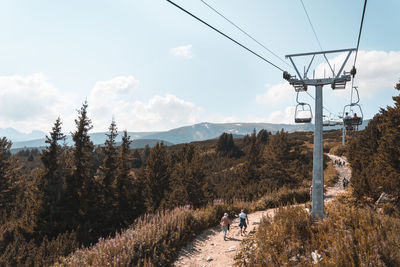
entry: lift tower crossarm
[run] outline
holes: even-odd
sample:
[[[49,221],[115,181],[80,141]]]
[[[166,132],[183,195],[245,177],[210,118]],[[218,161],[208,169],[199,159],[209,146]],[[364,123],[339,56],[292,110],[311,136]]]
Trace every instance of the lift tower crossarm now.
[[[295,57],[302,56],[316,55],[323,54],[338,53],[352,51],[356,51],[356,48],[352,48],[348,49],[332,50],[325,51],[313,52],[304,53],[294,54],[286,55],[285,58]]]

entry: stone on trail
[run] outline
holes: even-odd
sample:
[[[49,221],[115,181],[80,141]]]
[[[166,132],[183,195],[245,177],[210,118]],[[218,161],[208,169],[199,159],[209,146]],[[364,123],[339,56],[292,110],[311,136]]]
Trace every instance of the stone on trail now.
[[[212,261],[214,259],[212,257],[208,256],[206,260],[208,262]]]
[[[231,246],[227,251],[227,252],[231,252],[236,250],[236,246]]]

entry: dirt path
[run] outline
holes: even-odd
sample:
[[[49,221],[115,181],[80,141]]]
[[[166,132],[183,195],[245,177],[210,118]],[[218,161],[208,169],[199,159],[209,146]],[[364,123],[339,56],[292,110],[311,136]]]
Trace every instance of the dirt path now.
[[[337,172],[339,176],[339,179],[335,186],[328,188],[326,193],[325,196],[325,202],[329,202],[335,198],[339,193],[344,192],[343,183],[343,179],[345,178],[349,180],[350,182],[351,176],[351,170],[348,166],[347,158],[343,157],[339,157],[331,154],[327,154],[328,157],[330,157],[332,161],[336,160],[340,160],[346,164],[343,166],[334,165]]]
[[[195,238],[195,240],[190,243],[180,251],[179,256],[173,265],[178,267],[185,266],[191,267],[232,266],[234,265],[234,258],[237,252],[239,251],[241,242],[245,236],[240,236],[240,230],[238,226],[239,222],[238,217],[232,221],[230,232],[228,234],[229,240],[224,241],[221,227],[217,226],[206,230]],[[347,160],[345,167],[335,166],[339,176],[339,181],[334,187],[328,188],[324,201],[328,202],[335,198],[339,193],[344,191],[342,184],[343,177],[350,178],[351,174],[350,170],[347,166]],[[248,215],[249,219],[249,225],[247,230],[247,234],[255,230],[260,223],[261,218],[264,216],[274,216],[276,209],[268,209],[268,210],[252,213]],[[345,162],[345,159],[343,158],[328,154],[328,155],[332,160],[339,159]]]

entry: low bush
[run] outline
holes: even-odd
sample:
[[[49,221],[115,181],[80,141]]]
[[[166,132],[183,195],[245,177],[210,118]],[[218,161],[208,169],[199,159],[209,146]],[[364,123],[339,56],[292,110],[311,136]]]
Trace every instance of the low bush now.
[[[333,186],[339,181],[339,177],[337,172],[331,160],[329,163],[328,161],[327,167],[324,171],[324,184],[329,187],[331,187]]]
[[[372,210],[352,207],[337,203],[327,207],[328,217],[322,220],[314,221],[312,217],[304,208],[298,207],[280,208],[274,218],[263,218],[255,236],[246,240],[237,258],[237,265],[256,266],[309,266],[317,263],[323,266],[400,266],[400,219],[383,215],[379,215]]]
[[[259,210],[278,207],[282,205],[288,205],[298,203],[304,203],[310,200],[310,193],[308,188],[292,189],[283,188],[278,191],[268,194],[261,198],[257,203],[257,210]]]
[[[332,147],[329,152],[331,154],[333,154],[337,156],[341,156],[345,155],[346,151],[346,148],[340,144],[337,145]]]

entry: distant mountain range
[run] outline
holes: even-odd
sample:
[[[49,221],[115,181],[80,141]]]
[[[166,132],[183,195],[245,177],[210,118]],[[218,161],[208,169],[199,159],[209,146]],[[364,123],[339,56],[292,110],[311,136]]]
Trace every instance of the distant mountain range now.
[[[42,138],[46,135],[44,132],[40,131],[33,131],[30,133],[22,133],[12,128],[6,128],[4,129],[0,128],[0,137],[6,136],[4,137],[6,137],[14,142],[18,142],[25,141],[33,140]]]
[[[219,137],[223,132],[232,133],[236,138],[251,133],[255,128],[257,132],[263,129],[273,132],[283,129],[288,132],[303,131],[313,131],[315,125],[311,124],[284,124],[262,123],[209,123],[206,122],[193,125],[181,127],[167,131],[153,132],[130,132],[128,133],[134,141],[132,148],[142,148],[147,144],[152,146],[157,142],[162,141],[168,145],[213,139]],[[0,136],[4,136],[13,141],[13,149],[40,147],[45,147],[45,132],[35,131],[29,134],[20,133],[16,130],[11,128],[6,129],[0,129]],[[95,145],[103,144],[106,138],[106,132],[103,132],[90,134],[91,139]],[[68,146],[73,144],[70,134],[65,141]],[[362,129],[368,124],[369,120],[363,122],[363,125],[359,128]],[[340,129],[340,126],[326,128],[329,129]],[[121,142],[121,133],[116,141]]]

